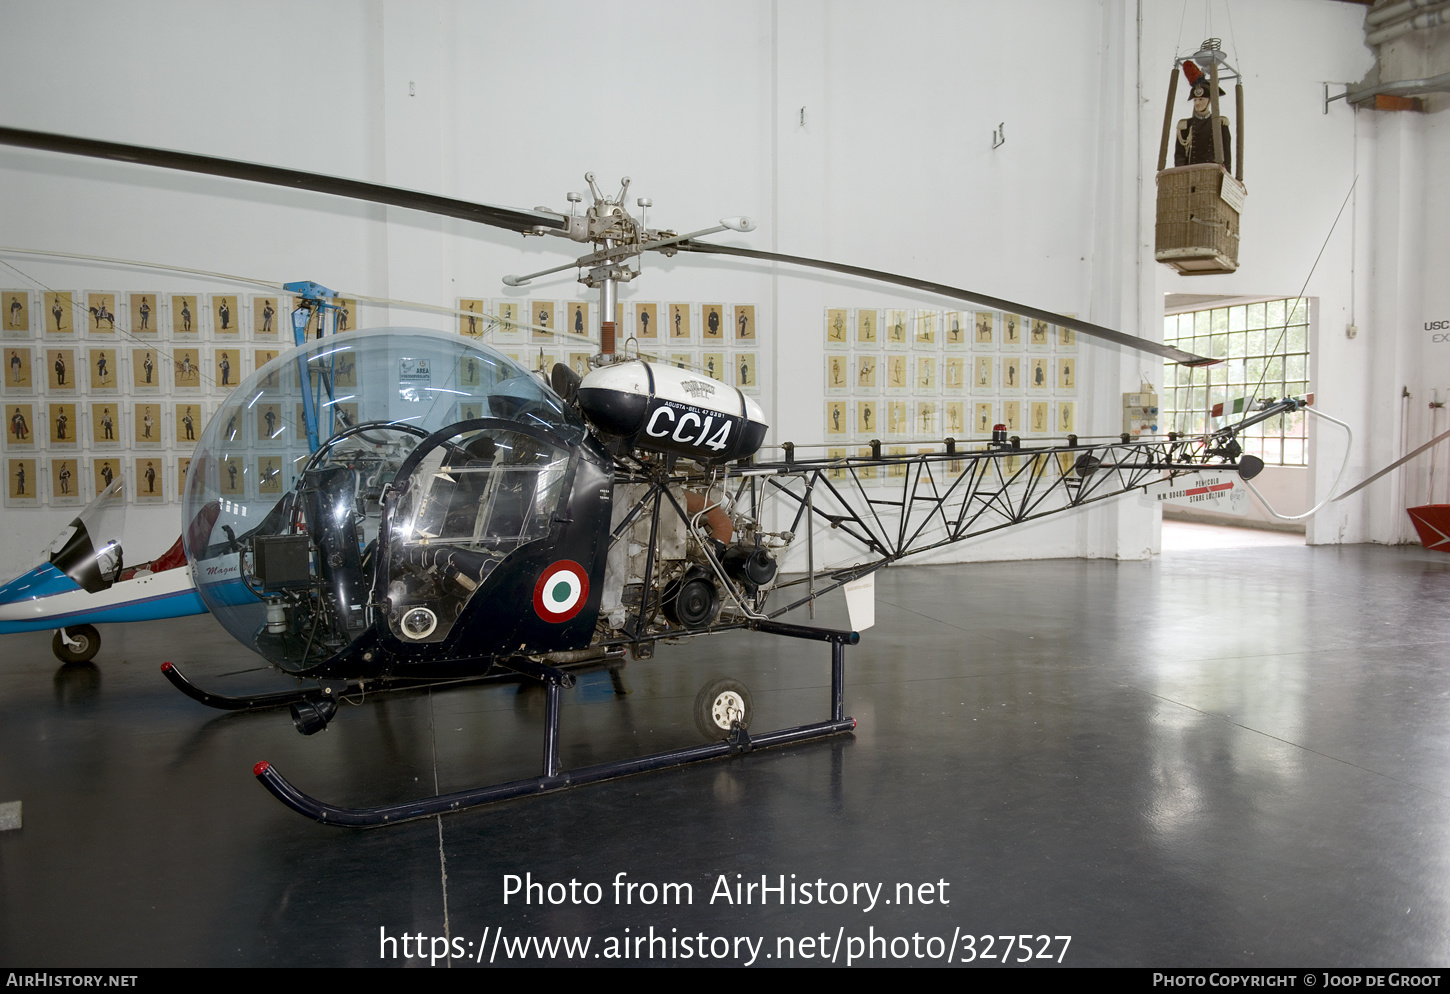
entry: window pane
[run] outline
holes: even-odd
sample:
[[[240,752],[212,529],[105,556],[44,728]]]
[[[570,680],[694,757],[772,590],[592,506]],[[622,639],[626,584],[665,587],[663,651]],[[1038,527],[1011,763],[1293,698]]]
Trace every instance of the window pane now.
[[[1177,346],[1224,361],[1216,365],[1197,369],[1176,367],[1176,372],[1164,372],[1161,430],[1196,434],[1249,414],[1249,402],[1302,396],[1308,391],[1308,301],[1287,297],[1276,301],[1207,309],[1165,317],[1165,342],[1177,334]],[[1273,464],[1306,465],[1306,422],[1302,412],[1293,412],[1246,429],[1239,437],[1245,451]],[[1210,426],[1208,410],[1221,403],[1224,414]]]
[[[1282,355],[1285,350],[1285,343],[1287,339],[1287,329],[1282,326],[1266,329],[1266,346],[1265,353],[1269,355]]]

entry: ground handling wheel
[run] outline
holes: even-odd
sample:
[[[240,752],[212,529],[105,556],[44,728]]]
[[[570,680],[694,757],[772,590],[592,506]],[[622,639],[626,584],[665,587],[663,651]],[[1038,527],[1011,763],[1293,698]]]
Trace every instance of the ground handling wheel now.
[[[710,741],[720,741],[730,736],[733,723],[738,722],[742,728],[748,728],[753,715],[753,699],[748,688],[737,680],[723,677],[706,684],[697,695],[694,710],[696,724],[702,735]]]

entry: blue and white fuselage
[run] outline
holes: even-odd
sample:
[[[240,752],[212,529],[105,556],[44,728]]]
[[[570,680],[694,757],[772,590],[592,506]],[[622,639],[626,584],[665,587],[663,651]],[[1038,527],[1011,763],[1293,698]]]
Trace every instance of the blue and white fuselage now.
[[[58,629],[70,625],[154,620],[204,613],[208,610],[197,592],[190,567],[184,566],[153,573],[139,570],[132,578],[117,581],[105,590],[90,592],[50,563],[46,563],[0,586],[0,634]]]

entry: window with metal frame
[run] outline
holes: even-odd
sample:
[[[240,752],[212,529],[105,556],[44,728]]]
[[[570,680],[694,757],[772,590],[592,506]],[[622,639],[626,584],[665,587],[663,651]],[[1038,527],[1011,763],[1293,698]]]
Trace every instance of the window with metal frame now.
[[[1302,396],[1309,391],[1309,301],[1305,298],[1285,298],[1171,313],[1164,318],[1164,343],[1224,361],[1214,365],[1196,368],[1168,366],[1159,412],[1166,430],[1195,435],[1231,422],[1257,401]],[[1268,465],[1307,466],[1307,444],[1304,412],[1300,411],[1267,420],[1244,431],[1239,440],[1247,453],[1260,457]]]

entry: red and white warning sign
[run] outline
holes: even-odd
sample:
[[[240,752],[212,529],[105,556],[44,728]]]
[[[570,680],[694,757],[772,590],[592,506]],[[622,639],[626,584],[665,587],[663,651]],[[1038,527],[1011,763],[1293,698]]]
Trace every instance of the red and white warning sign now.
[[[1150,485],[1144,490],[1143,501],[1150,504],[1170,504],[1238,515],[1246,515],[1249,509],[1248,491],[1235,472],[1202,473],[1179,474],[1175,478]]]

